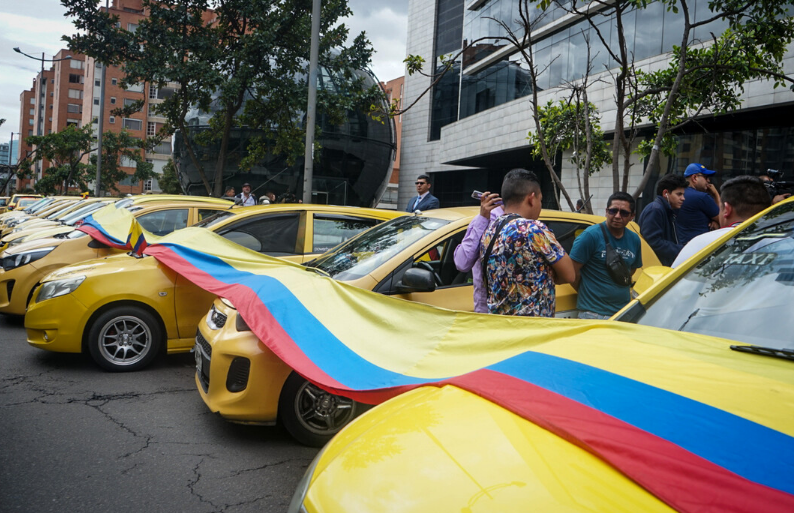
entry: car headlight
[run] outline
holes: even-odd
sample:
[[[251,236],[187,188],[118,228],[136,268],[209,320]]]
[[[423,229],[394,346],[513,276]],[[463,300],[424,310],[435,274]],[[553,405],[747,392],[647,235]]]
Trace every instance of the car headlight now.
[[[27,264],[42,258],[55,249],[55,246],[27,251],[12,255],[3,256],[2,261],[3,270],[8,271]]]
[[[85,280],[86,276],[76,276],[74,277],[46,282],[42,285],[36,301],[40,302],[67,294],[72,293]]]
[[[328,444],[322,449],[321,449],[307,469],[297,486],[286,513],[306,513],[306,510],[303,505],[312,477],[319,462]]]

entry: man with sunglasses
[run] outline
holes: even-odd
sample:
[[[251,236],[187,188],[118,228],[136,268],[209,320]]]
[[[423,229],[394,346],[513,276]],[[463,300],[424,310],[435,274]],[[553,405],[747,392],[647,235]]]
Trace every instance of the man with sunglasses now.
[[[430,180],[428,175],[422,174],[417,177],[415,184],[418,195],[410,199],[406,208],[405,212],[414,212],[417,210],[423,211],[427,210],[440,208],[439,200],[429,192],[431,187]]]
[[[641,250],[641,242],[639,236],[625,227],[633,220],[635,213],[635,200],[631,195],[624,192],[616,192],[609,197],[606,212],[606,222],[588,227],[575,240],[570,254],[576,273],[576,281],[572,284],[578,292],[577,303],[580,319],[608,319],[630,301],[630,286],[620,286],[610,277],[606,262],[606,243],[602,224],[606,229],[606,236],[611,246],[618,252],[633,274],[636,269],[642,267]]]

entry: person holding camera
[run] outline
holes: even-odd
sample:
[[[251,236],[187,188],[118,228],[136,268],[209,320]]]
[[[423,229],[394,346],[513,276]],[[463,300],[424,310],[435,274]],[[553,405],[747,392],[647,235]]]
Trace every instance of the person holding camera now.
[[[575,240],[570,254],[576,273],[576,279],[572,286],[578,291],[577,304],[580,319],[608,319],[627,304],[631,298],[631,277],[636,269],[642,267],[641,246],[640,236],[625,227],[634,219],[636,204],[634,198],[626,192],[616,192],[609,197],[606,210],[606,222],[588,227]]]
[[[555,283],[569,283],[575,280],[575,272],[571,260],[548,227],[538,220],[542,206],[542,194],[537,176],[530,171],[518,168],[508,172],[503,181],[501,194],[504,205],[504,214],[493,221],[483,235],[480,248],[483,271],[483,279],[487,293],[487,305],[491,314],[550,317],[554,316],[556,304]]]

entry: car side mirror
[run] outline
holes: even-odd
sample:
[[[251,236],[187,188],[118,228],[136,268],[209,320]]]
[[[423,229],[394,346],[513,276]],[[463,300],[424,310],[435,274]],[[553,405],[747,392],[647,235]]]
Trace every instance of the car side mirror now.
[[[671,267],[659,266],[648,266],[650,267],[640,269],[635,275],[636,280],[633,287],[634,291],[638,294],[640,294],[659,281],[672,271]]]
[[[400,282],[395,287],[397,293],[426,292],[431,292],[435,291],[436,287],[434,274],[428,270],[420,268],[411,268],[406,270]]]

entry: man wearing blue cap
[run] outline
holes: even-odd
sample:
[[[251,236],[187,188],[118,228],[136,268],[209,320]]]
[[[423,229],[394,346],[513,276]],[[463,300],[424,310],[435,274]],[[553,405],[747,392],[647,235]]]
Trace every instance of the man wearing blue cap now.
[[[685,192],[685,200],[676,217],[676,226],[680,244],[685,244],[693,238],[709,231],[711,227],[719,227],[719,212],[720,196],[718,191],[710,181],[709,177],[715,174],[715,172],[698,163],[693,163],[688,165],[684,173],[689,185]]]

